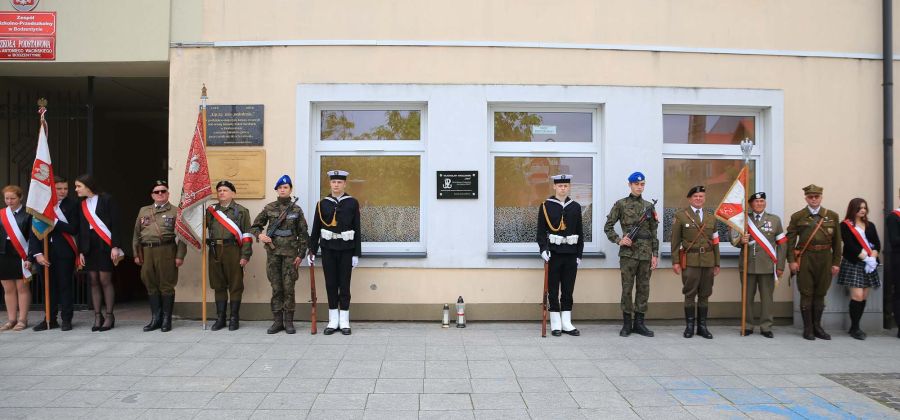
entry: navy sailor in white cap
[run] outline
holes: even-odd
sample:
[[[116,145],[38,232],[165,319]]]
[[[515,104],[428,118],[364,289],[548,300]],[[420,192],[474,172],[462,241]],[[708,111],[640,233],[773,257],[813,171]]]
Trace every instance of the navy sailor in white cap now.
[[[549,263],[548,287],[549,291],[549,312],[552,336],[559,336],[563,333],[574,336],[581,334],[571,323],[573,302],[573,294],[577,270],[583,254],[584,242],[581,205],[569,197],[572,176],[565,174],[552,176],[555,194],[544,201],[539,208],[536,239],[543,259]]]
[[[352,268],[357,267],[361,251],[360,214],[359,202],[345,192],[346,182],[349,173],[342,170],[331,170],[326,173],[329,177],[331,193],[318,202],[315,209],[310,237],[308,260],[310,264],[314,262],[317,250],[321,247],[329,310],[329,320],[324,332],[325,336],[333,334],[339,329],[343,335],[351,335],[349,307],[351,297],[350,290]]]

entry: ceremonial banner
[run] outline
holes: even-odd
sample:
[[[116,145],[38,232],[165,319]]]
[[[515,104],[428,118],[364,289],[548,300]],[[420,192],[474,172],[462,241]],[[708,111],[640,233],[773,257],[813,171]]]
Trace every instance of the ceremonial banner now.
[[[176,230],[179,236],[197,249],[201,248],[201,238],[203,226],[204,210],[203,202],[212,195],[208,165],[204,146],[203,117],[201,112],[198,117],[187,159],[181,197],[176,222]]]
[[[46,108],[42,106],[39,110],[40,118],[40,125],[36,155],[33,165],[26,205],[27,212],[32,215],[32,231],[39,239],[43,240],[53,228],[57,219],[55,208],[59,202],[54,185],[53,178],[54,178],[48,144],[47,135],[47,126],[44,116]]]
[[[748,167],[745,165],[730,188],[725,195],[722,201],[716,210],[715,214],[718,219],[729,225],[732,229],[741,234],[745,234],[745,215],[746,211],[745,207],[747,179],[748,179]]]

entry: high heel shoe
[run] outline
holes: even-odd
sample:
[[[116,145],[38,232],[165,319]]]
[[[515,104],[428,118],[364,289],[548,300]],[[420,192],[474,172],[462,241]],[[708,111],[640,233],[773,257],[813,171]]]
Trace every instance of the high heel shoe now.
[[[115,324],[115,319],[114,314],[110,312],[110,313],[107,314],[106,322],[104,322],[103,326],[100,327],[99,331],[103,332],[104,331],[108,331],[114,328]],[[109,325],[105,325],[108,321]]]
[[[100,331],[101,328],[104,323],[104,319],[103,315],[99,312],[95,312],[95,316],[94,323],[91,329],[92,332],[95,332]]]

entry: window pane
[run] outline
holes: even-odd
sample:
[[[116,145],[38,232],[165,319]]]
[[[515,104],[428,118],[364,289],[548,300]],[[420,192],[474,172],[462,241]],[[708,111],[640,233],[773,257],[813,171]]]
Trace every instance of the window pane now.
[[[320,193],[322,197],[330,193],[330,182],[326,172],[333,169],[341,169],[350,172],[347,182],[346,192],[356,198],[360,202],[362,241],[367,242],[420,242],[420,156],[321,156]]]
[[[592,142],[592,112],[494,112],[494,140],[508,142]]]
[[[743,165],[743,160],[739,159],[670,159],[666,158],[664,162],[664,207],[664,242],[671,242],[671,227],[675,212],[690,205],[685,195],[694,186],[703,184],[706,188],[706,202],[704,207],[715,211],[741,170]],[[750,193],[755,192],[755,161],[750,160],[750,176],[748,182]],[[718,220],[716,226],[721,238],[727,238],[727,225]]]
[[[755,118],[751,116],[688,115],[687,115],[665,114],[664,119],[664,143],[673,144],[715,144],[738,145],[745,138],[755,141]]]
[[[414,110],[326,110],[321,112],[321,140],[420,140],[421,134],[420,111]]]
[[[495,243],[535,243],[538,207],[544,200],[553,194],[552,182],[549,177],[561,173],[572,174],[574,178],[571,186],[570,197],[581,204],[583,211],[582,216],[585,239],[586,243],[592,240],[592,158],[526,157],[495,157],[494,199],[494,232],[493,237]]]

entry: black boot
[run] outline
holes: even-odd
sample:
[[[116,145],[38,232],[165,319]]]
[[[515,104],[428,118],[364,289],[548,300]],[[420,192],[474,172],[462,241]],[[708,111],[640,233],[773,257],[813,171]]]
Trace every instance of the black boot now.
[[[813,332],[815,337],[821,339],[827,340],[831,340],[831,336],[826,332],[824,330],[821,325],[821,320],[824,310],[824,304],[814,304],[813,309]]]
[[[51,313],[51,319],[49,324],[49,328],[46,321],[42,321],[37,324],[33,327],[33,331],[44,331],[48,329],[51,329],[59,328],[59,324],[58,324],[56,319],[56,315]]]
[[[146,332],[153,331],[160,328],[162,323],[162,297],[158,294],[151,294],[148,296],[149,306],[150,304],[151,318],[150,323],[143,327],[143,331]]]
[[[293,323],[294,311],[284,311],[284,329],[287,334],[295,334],[296,330]]]
[[[693,337],[694,333],[695,325],[695,311],[693,307],[685,307],[684,310],[685,315],[686,327],[683,333],[683,338],[689,338]]]
[[[283,321],[283,311],[273,311],[273,324],[267,330],[267,334],[275,334],[285,329]]]
[[[813,320],[812,309],[809,307],[805,307],[801,306],[801,313],[803,324],[803,331],[802,335],[804,339],[809,340],[816,340],[813,332]]]
[[[211,328],[212,331],[216,331],[220,330],[226,326],[226,321],[227,301],[223,300],[216,300],[216,306],[217,318]]]
[[[161,324],[160,332],[166,332],[171,331],[172,327],[172,316],[175,298],[174,294],[170,295],[162,296],[161,301],[162,305]]]
[[[72,311],[63,311],[61,314],[61,331],[68,331],[72,330],[72,321],[73,315]]]
[[[229,321],[228,326],[228,331],[234,331],[239,329],[239,313],[241,301],[231,301],[231,312]]]
[[[708,331],[707,325],[708,307],[698,307],[697,331],[697,335],[707,339],[712,339],[713,335]]]
[[[619,333],[620,337],[627,337],[631,334],[632,328],[632,321],[631,314],[623,311],[623,324],[622,328]]]
[[[864,311],[866,303],[866,301],[857,301],[851,300],[849,303],[849,313],[851,320],[851,325],[849,333],[854,339],[861,340],[865,340],[867,336],[859,327],[860,321]]]
[[[654,337],[654,333],[645,326],[644,321],[644,313],[636,312],[633,325],[632,332],[647,337]]]

